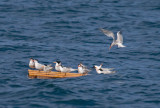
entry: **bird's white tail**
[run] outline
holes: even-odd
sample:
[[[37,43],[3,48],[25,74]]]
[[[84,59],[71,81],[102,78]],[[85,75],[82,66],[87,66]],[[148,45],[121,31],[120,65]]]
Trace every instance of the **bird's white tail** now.
[[[113,71],[107,70],[109,71],[104,71],[101,73],[106,74],[111,74],[116,72],[117,71]]]
[[[71,71],[75,71],[79,69],[71,69]]]
[[[124,44],[119,43],[118,45],[118,49],[120,47],[127,47],[123,45]]]

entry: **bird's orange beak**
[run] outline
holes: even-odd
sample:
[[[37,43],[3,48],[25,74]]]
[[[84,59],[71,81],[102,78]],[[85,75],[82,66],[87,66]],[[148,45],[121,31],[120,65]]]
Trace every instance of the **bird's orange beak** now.
[[[112,46],[110,46],[109,49],[110,50]]]
[[[55,63],[57,62],[52,62]]]

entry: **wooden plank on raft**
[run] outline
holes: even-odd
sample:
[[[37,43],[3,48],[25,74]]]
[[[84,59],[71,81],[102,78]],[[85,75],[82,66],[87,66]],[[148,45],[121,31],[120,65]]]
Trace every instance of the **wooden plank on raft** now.
[[[65,78],[78,77],[87,75],[88,74],[74,73],[70,73],[58,72],[50,71],[52,72],[47,72],[36,70],[30,70],[29,68],[28,73],[28,77],[32,79],[34,78],[45,79],[60,78]]]

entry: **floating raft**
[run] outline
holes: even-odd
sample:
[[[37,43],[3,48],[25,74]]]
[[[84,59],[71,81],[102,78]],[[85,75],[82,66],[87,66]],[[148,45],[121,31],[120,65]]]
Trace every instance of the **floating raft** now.
[[[86,74],[74,73],[70,73],[58,72],[50,71],[52,72],[47,72],[36,70],[30,70],[29,68],[28,73],[28,77],[32,79],[37,78],[42,79],[46,79],[61,78],[65,78],[78,77],[88,75]]]

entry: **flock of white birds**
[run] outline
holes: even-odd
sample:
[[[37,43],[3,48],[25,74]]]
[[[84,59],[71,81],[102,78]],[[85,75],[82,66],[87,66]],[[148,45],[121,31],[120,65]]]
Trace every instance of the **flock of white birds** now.
[[[61,72],[70,72],[78,70],[78,73],[85,74],[86,74],[92,70],[88,68],[86,68],[88,67],[82,64],[83,63],[78,64],[78,69],[74,69],[70,67],[66,67],[62,65],[61,61],[57,61],[52,63],[55,63],[55,68],[56,71]],[[117,34],[117,40],[116,40],[113,32],[108,30],[102,29],[100,29],[106,36],[114,38],[113,39],[113,41],[110,46],[109,49],[110,50],[112,46],[117,45],[119,46],[117,47],[126,47],[123,44],[123,37],[121,31],[118,31]],[[40,64],[38,61],[38,60],[31,58],[30,57],[29,66],[31,68],[33,68],[39,70],[39,71],[50,72],[54,69],[54,67],[51,66],[51,64],[49,65]],[[102,73],[105,74],[115,73],[115,71],[113,71],[113,68],[102,68],[102,63],[100,66],[94,65],[93,67],[99,75],[100,74]]]

